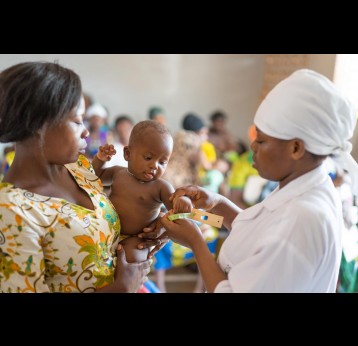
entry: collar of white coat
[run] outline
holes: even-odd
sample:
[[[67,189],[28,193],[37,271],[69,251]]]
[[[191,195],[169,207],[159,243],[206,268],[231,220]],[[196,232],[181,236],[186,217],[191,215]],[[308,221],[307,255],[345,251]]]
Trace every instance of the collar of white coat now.
[[[282,189],[276,188],[265,200],[260,203],[253,206],[245,210],[238,215],[238,219],[242,220],[251,219],[255,217],[259,214],[262,209],[265,208],[270,211],[274,211],[275,210],[295,197],[301,195],[310,190],[314,187],[324,183],[325,181],[330,179],[325,168],[321,164],[320,166],[309,172],[297,178],[289,183]]]

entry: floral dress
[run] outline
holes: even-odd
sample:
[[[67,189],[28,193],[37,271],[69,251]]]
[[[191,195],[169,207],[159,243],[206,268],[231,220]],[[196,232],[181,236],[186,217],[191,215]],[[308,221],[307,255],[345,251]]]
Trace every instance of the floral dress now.
[[[0,292],[92,292],[113,282],[114,276],[114,265],[115,254],[112,250],[120,233],[120,222],[113,206],[103,191],[103,187],[99,178],[95,175],[90,163],[84,156],[80,154],[77,163],[65,165],[80,187],[88,193],[94,206],[94,210],[90,210],[81,206],[70,203],[64,199],[43,196],[16,187],[9,183],[0,183]]]

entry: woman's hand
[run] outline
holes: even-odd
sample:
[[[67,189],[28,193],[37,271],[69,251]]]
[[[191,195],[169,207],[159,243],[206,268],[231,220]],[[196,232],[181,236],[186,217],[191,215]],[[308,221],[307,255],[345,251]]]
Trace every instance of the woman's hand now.
[[[182,196],[186,196],[190,198],[195,208],[201,208],[206,210],[210,210],[218,204],[220,200],[220,195],[216,194],[198,186],[192,185],[179,188],[171,195],[170,200],[174,203],[178,198]]]
[[[232,222],[242,210],[236,205],[227,198],[216,193],[207,190],[201,187],[193,185],[183,187],[179,188],[170,196],[169,200],[172,201],[182,196],[186,196],[190,198],[192,202],[194,208],[207,210],[213,213],[224,217],[224,221],[223,223],[227,230],[231,230]]]
[[[112,293],[136,293],[146,280],[149,273],[152,260],[147,260],[142,262],[130,263],[126,262],[125,252],[122,245],[118,245],[117,252],[117,263],[115,272],[114,277],[114,283],[103,288],[96,291],[96,292],[103,293],[111,292]]]
[[[165,213],[160,213],[157,219],[151,224],[147,227],[143,229],[143,233],[139,233],[138,237],[144,240],[142,243],[138,244],[138,248],[141,249],[155,247],[148,253],[148,258],[150,258],[158,251],[164,247],[169,240],[168,236],[164,234],[166,230],[161,223],[161,218]]]
[[[165,234],[169,236],[173,241],[181,245],[191,248],[198,242],[205,242],[201,231],[197,225],[193,221],[186,219],[178,219],[171,222],[167,217],[173,213],[171,211],[162,217],[161,221],[166,230]]]

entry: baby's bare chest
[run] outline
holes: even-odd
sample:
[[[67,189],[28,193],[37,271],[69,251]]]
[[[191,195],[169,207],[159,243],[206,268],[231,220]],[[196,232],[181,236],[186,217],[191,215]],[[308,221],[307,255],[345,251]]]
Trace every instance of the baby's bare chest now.
[[[123,208],[127,209],[133,206],[137,207],[144,208],[151,210],[158,207],[161,203],[160,192],[160,187],[155,182],[151,183],[146,183],[134,182],[134,183],[130,180],[123,179],[123,181],[118,180],[113,183],[111,189],[110,199],[117,204],[118,204]]]

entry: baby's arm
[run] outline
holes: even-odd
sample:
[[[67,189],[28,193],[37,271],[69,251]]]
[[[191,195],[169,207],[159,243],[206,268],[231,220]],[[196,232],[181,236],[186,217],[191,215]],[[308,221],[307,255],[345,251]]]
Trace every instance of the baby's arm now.
[[[113,176],[115,171],[115,167],[105,168],[103,168],[105,162],[110,160],[112,156],[116,154],[116,150],[115,150],[113,145],[105,144],[104,146],[100,146],[98,151],[96,155],[93,159],[92,162],[92,166],[94,169],[96,174],[101,180],[103,184],[104,185],[108,185],[112,184]]]
[[[161,194],[161,199],[168,211],[172,209],[173,209],[174,213],[182,213],[191,212],[193,206],[191,201],[189,197],[183,196],[182,196],[175,198],[173,202],[169,200],[170,195],[174,192],[174,189],[172,185],[168,182],[164,180],[162,180],[163,184],[162,183]]]

